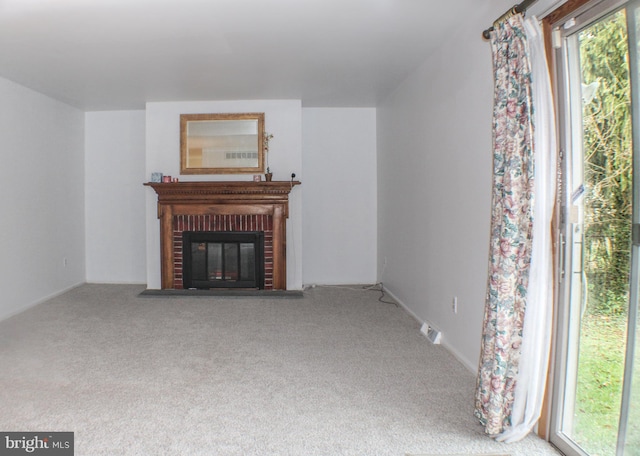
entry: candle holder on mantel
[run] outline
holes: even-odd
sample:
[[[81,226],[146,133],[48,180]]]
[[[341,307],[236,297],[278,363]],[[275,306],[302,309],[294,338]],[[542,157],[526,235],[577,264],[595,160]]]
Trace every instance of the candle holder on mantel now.
[[[265,179],[268,183],[272,181],[272,174],[269,167],[269,142],[274,136],[274,135],[263,131],[263,148],[264,156],[266,167]]]

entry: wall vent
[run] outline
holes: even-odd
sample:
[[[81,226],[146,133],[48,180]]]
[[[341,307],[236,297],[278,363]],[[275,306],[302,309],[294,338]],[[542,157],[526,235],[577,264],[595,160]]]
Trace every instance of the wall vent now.
[[[437,330],[433,326],[426,322],[421,326],[421,331],[427,338],[432,344],[440,344],[442,335],[441,331]]]

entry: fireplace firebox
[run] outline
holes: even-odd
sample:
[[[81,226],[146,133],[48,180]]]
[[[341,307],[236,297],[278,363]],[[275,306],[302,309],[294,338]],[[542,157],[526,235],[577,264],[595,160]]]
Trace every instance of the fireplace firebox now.
[[[264,232],[229,232],[207,231],[183,231],[183,285],[185,289],[238,288],[249,288],[264,289]]]

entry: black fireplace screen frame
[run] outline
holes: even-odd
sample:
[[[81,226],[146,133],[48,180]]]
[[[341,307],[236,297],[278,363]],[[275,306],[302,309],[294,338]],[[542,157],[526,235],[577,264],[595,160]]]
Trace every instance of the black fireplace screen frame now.
[[[182,235],[183,257],[183,288],[189,289],[234,288],[243,288],[264,289],[265,274],[264,255],[264,232],[260,231],[246,232],[193,231],[184,231]],[[205,280],[194,278],[192,250],[190,246],[194,243],[201,244],[214,244],[220,243],[225,245],[230,244],[236,244],[239,250],[240,244],[253,244],[255,269],[254,274],[255,280],[241,280],[241,261],[238,260],[238,276],[235,280],[227,278],[227,271],[223,268],[220,274],[220,278]],[[222,250],[225,250],[223,245]]]

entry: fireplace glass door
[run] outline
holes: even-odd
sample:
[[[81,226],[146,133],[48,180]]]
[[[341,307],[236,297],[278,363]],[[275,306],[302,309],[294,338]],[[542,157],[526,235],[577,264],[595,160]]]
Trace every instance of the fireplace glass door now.
[[[206,289],[215,288],[264,288],[264,279],[263,232],[183,232],[183,282],[184,288]]]

